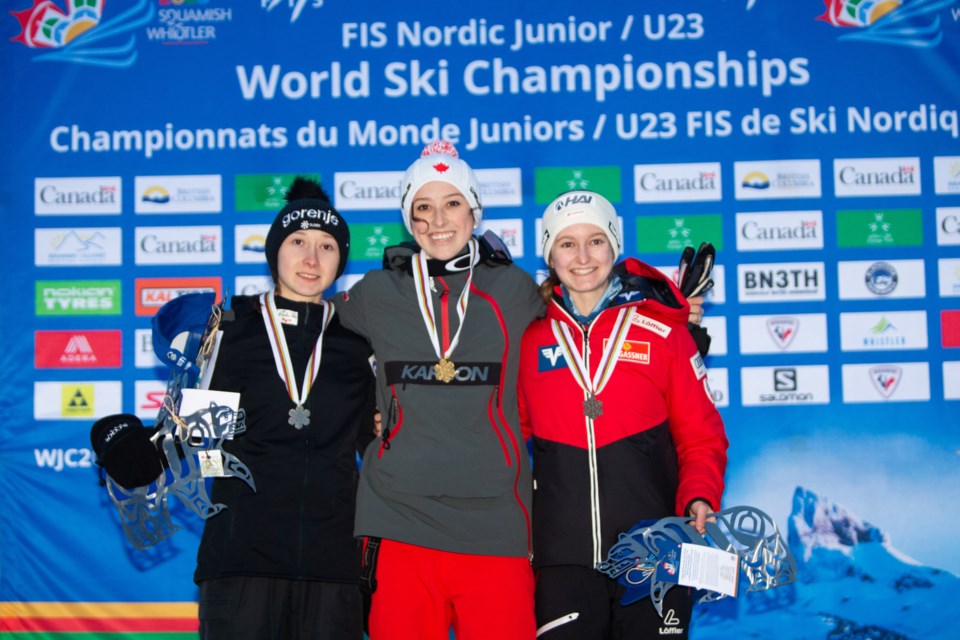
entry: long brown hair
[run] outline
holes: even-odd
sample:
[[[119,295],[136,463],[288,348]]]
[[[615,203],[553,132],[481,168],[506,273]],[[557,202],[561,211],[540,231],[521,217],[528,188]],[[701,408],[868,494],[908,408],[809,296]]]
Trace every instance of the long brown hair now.
[[[539,286],[539,294],[545,305],[549,305],[554,295],[554,288],[560,285],[560,280],[554,268],[551,265],[548,276]]]

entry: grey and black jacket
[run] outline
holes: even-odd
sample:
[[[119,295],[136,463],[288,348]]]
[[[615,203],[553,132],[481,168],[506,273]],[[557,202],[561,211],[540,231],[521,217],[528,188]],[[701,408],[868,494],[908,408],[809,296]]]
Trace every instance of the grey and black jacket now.
[[[483,251],[474,269],[463,333],[450,358],[456,366],[456,378],[447,384],[435,378],[433,368],[438,360],[420,313],[410,266],[419,249],[414,245],[402,245],[386,250],[383,271],[369,273],[348,292],[334,299],[343,325],[369,339],[377,361],[377,403],[383,418],[383,437],[369,445],[363,458],[357,502],[356,535],[379,537],[445,551],[483,555],[525,556],[529,554],[531,483],[528,452],[520,434],[516,390],[520,341],[525,328],[544,309],[532,278],[505,256]],[[467,272],[456,267],[468,258],[461,256],[447,263],[429,260],[434,307],[440,331],[452,337],[460,326],[455,306],[467,279]]]

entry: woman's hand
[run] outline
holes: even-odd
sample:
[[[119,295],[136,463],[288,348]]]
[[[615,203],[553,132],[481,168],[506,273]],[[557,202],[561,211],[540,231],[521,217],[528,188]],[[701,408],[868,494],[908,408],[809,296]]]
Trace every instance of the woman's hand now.
[[[712,510],[709,504],[702,500],[695,500],[690,504],[688,514],[692,520],[692,524],[702,536],[706,533],[705,525]],[[715,522],[715,518],[709,518],[710,522]]]
[[[686,299],[690,307],[690,313],[688,319],[689,322],[699,326],[704,316],[704,310],[703,306],[704,300],[704,296],[697,296]]]

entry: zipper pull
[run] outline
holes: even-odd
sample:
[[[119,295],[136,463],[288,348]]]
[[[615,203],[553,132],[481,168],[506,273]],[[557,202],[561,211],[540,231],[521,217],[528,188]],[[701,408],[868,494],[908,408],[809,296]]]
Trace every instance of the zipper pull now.
[[[391,446],[389,441],[391,428],[394,423],[397,414],[398,404],[397,398],[395,397],[391,399],[390,410],[388,414],[388,419],[386,425],[381,432],[382,448],[387,451]]]

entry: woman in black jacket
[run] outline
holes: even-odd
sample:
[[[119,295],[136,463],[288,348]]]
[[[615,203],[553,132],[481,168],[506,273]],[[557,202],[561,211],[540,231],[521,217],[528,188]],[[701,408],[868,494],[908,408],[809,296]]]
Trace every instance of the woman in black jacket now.
[[[321,296],[343,271],[349,249],[349,229],[317,183],[297,178],[288,195],[288,201],[271,226],[266,243],[266,256],[276,288],[260,296],[235,296],[221,326],[222,335],[212,365],[210,389],[239,392],[247,429],[223,446],[250,468],[257,491],[235,478],[218,478],[213,481],[212,500],[227,507],[205,523],[195,576],[200,588],[200,637],[206,639],[362,639],[363,632],[358,547],[353,535],[355,494],[357,479],[356,452],[373,437],[373,379],[368,342],[342,326],[331,304]]]

